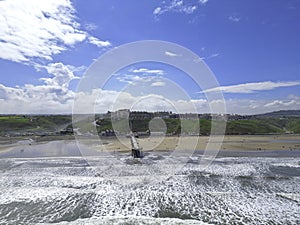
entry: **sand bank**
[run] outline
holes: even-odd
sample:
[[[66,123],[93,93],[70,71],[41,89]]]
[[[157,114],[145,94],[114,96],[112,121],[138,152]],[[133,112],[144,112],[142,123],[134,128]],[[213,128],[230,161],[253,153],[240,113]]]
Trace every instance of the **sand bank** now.
[[[159,150],[166,151],[164,150],[185,149],[190,149],[205,150],[210,143],[209,148],[220,148],[220,150],[266,150],[300,150],[300,135],[248,135],[246,136],[236,135],[234,136],[224,136],[223,142],[218,136],[215,140],[205,136],[201,136],[167,137],[155,137],[139,138],[137,139],[141,148],[145,151]],[[105,139],[103,140],[107,143],[101,147],[106,150],[128,151],[131,147],[129,138],[122,138],[120,139],[114,138],[109,140]]]
[[[189,150],[193,149],[198,150],[204,150],[208,147],[212,149],[217,149],[229,151],[237,151],[250,150],[254,151],[273,150],[300,150],[300,135],[237,135],[233,136],[224,136],[223,140],[218,137],[215,139],[210,139],[210,137],[204,136],[164,137],[157,136],[153,137],[146,137],[137,139],[140,146],[144,151],[165,151],[177,149],[184,150]],[[131,149],[130,138],[122,138],[110,137],[112,138],[92,139],[87,138],[82,140],[83,144],[97,151],[101,151],[105,150],[112,151],[130,151]],[[42,142],[36,141],[32,139],[21,137],[23,138],[6,139],[2,137],[0,141],[0,152],[6,152],[19,146],[27,146],[31,145],[33,146],[47,143],[52,141],[45,140]],[[73,142],[69,137],[64,141]]]

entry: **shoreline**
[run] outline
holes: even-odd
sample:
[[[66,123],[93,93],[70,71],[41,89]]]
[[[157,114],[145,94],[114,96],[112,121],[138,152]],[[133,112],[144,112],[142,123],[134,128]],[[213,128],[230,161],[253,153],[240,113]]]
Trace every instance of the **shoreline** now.
[[[300,135],[232,135],[227,135],[222,142],[219,142],[218,136],[216,142],[212,141],[209,146],[206,145],[209,143],[209,136],[200,136],[162,137],[157,136],[153,137],[148,137],[136,138],[139,144],[143,151],[166,151],[178,149],[185,150],[193,149],[200,150],[204,150],[208,147],[208,149],[214,149],[214,146],[217,149],[231,151],[258,151],[281,150],[300,150]],[[131,149],[130,140],[125,138],[120,139],[120,141],[116,138],[113,139],[109,139],[110,144],[105,146],[105,150],[127,151]],[[105,141],[108,139],[104,139]]]
[[[287,151],[300,150],[300,135],[294,135],[225,135],[223,141],[217,138],[216,141],[209,141],[210,136],[169,136],[165,137],[161,136],[156,136],[137,138],[139,144],[143,151],[147,152],[156,151],[188,150],[196,149],[194,150],[217,149],[228,152],[233,151],[254,151],[258,152],[267,151]],[[0,137],[0,153],[11,151],[19,147],[25,147],[29,148],[54,142],[75,143],[76,145],[74,136],[61,136],[57,137],[44,137],[40,139],[32,137],[16,137],[10,138]],[[120,138],[114,137],[107,137],[99,139],[95,138],[83,137],[81,140],[84,145],[98,152],[104,151],[127,152],[131,152],[131,146],[130,139],[125,137]]]

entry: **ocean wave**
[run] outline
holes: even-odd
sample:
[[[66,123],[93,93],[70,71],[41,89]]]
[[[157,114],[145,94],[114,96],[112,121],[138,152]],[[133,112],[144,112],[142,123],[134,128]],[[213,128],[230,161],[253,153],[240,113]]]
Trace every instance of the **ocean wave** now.
[[[300,186],[299,177],[294,176],[289,169],[285,175],[286,179],[277,179],[284,176],[271,169],[276,165],[297,164],[297,159],[258,158],[254,159],[242,158],[219,159],[203,171],[197,164],[189,163],[178,173],[172,176],[162,177],[156,182],[145,182],[140,176],[148,172],[149,166],[139,165],[126,165],[126,170],[121,167],[112,167],[106,171],[96,166],[87,166],[80,159],[70,158],[46,158],[44,159],[20,159],[0,160],[1,169],[6,167],[0,174],[0,224],[35,224],[39,222],[43,224],[145,224],[244,224],[264,223],[268,224],[294,224],[300,220],[299,209],[299,195]],[[150,174],[154,178],[158,175]]]
[[[276,197],[277,196],[287,199],[294,201],[298,203],[300,203],[300,194],[288,193],[276,193]]]
[[[300,161],[295,161],[297,162],[292,162],[276,163],[272,164],[272,166],[281,167],[296,168],[300,168]]]
[[[172,225],[209,225],[209,223],[207,223],[195,220],[185,220],[174,218],[157,218],[141,216],[106,216],[104,217],[98,217],[82,219],[79,219],[75,221],[69,222],[65,222],[55,223],[53,224],[64,225],[83,225],[81,224],[90,225],[98,224],[105,225],[112,225],[110,224],[119,225]],[[38,223],[38,225],[51,225],[48,223]]]

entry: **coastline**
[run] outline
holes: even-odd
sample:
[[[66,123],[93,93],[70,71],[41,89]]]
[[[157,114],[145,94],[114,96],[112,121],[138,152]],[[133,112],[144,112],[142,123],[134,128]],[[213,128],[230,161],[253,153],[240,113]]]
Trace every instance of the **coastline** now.
[[[226,135],[222,143],[220,150],[224,150],[233,151],[237,150],[241,151],[245,150],[246,151],[281,150],[300,150],[300,135]],[[137,139],[139,143],[141,148],[145,151],[165,151],[177,149],[179,148],[183,150],[188,149],[205,150],[209,141],[209,136],[188,136],[176,137],[172,136],[168,137],[162,137],[156,136],[154,137],[145,137]],[[127,151],[131,148],[130,145],[129,139],[123,138],[120,141],[116,138],[112,138],[108,140],[109,144],[105,146],[105,150]]]
[[[220,147],[220,150],[228,152],[233,151],[279,151],[287,151],[300,150],[300,135],[225,135],[222,143],[217,143],[211,142],[211,144],[217,144],[216,146]],[[180,136],[182,137],[172,136],[165,137],[159,136],[137,138],[139,145],[145,152],[158,151],[183,150],[189,150],[193,149],[198,150],[205,150],[209,141],[209,136]],[[16,137],[10,138],[0,137],[0,153],[7,152],[19,147],[25,147],[36,146],[54,142],[68,143],[76,144],[73,136],[60,136],[56,137],[45,137],[41,138],[27,137]],[[83,138],[82,143],[87,146],[96,151],[106,151],[129,152],[131,149],[130,138],[124,138],[110,137],[108,138],[102,138],[99,143],[99,139]]]

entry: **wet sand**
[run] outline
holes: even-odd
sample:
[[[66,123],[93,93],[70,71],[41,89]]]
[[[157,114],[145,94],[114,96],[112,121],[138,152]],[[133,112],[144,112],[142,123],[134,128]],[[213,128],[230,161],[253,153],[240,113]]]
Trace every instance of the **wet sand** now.
[[[220,150],[255,150],[259,151],[264,150],[300,150],[300,135],[246,135],[240,136],[236,135],[234,136],[225,136],[223,142],[221,143],[222,140],[210,140],[209,137],[203,136],[198,137],[196,136],[172,137],[151,137],[139,138],[137,139],[140,146],[144,151],[159,150],[166,151],[164,150],[185,149],[191,149],[204,150],[207,148],[207,144],[210,142],[211,146],[220,147]],[[129,139],[121,139],[120,141],[117,139],[109,139],[109,144],[105,146],[105,150],[109,150],[128,151],[131,147]]]
[[[239,135],[233,136],[224,136],[224,140],[220,139],[220,136],[213,140],[206,136],[200,136],[162,137],[158,136],[150,137],[136,138],[143,151],[165,151],[178,149],[183,150],[189,150],[194,149],[198,150],[213,149],[219,149],[227,152],[230,151],[267,151],[290,150],[288,151],[296,150],[300,150],[300,135]],[[84,138],[81,143],[97,151],[116,151],[125,152],[131,150],[130,138],[120,138],[112,137],[110,138],[102,138],[100,143],[99,139],[94,139]],[[6,152],[16,148],[25,147],[36,146],[53,142],[52,140],[37,141],[33,138],[26,138],[26,137],[10,139],[2,137],[0,140],[0,152]],[[67,136],[66,140],[58,140],[62,143],[76,143]]]

